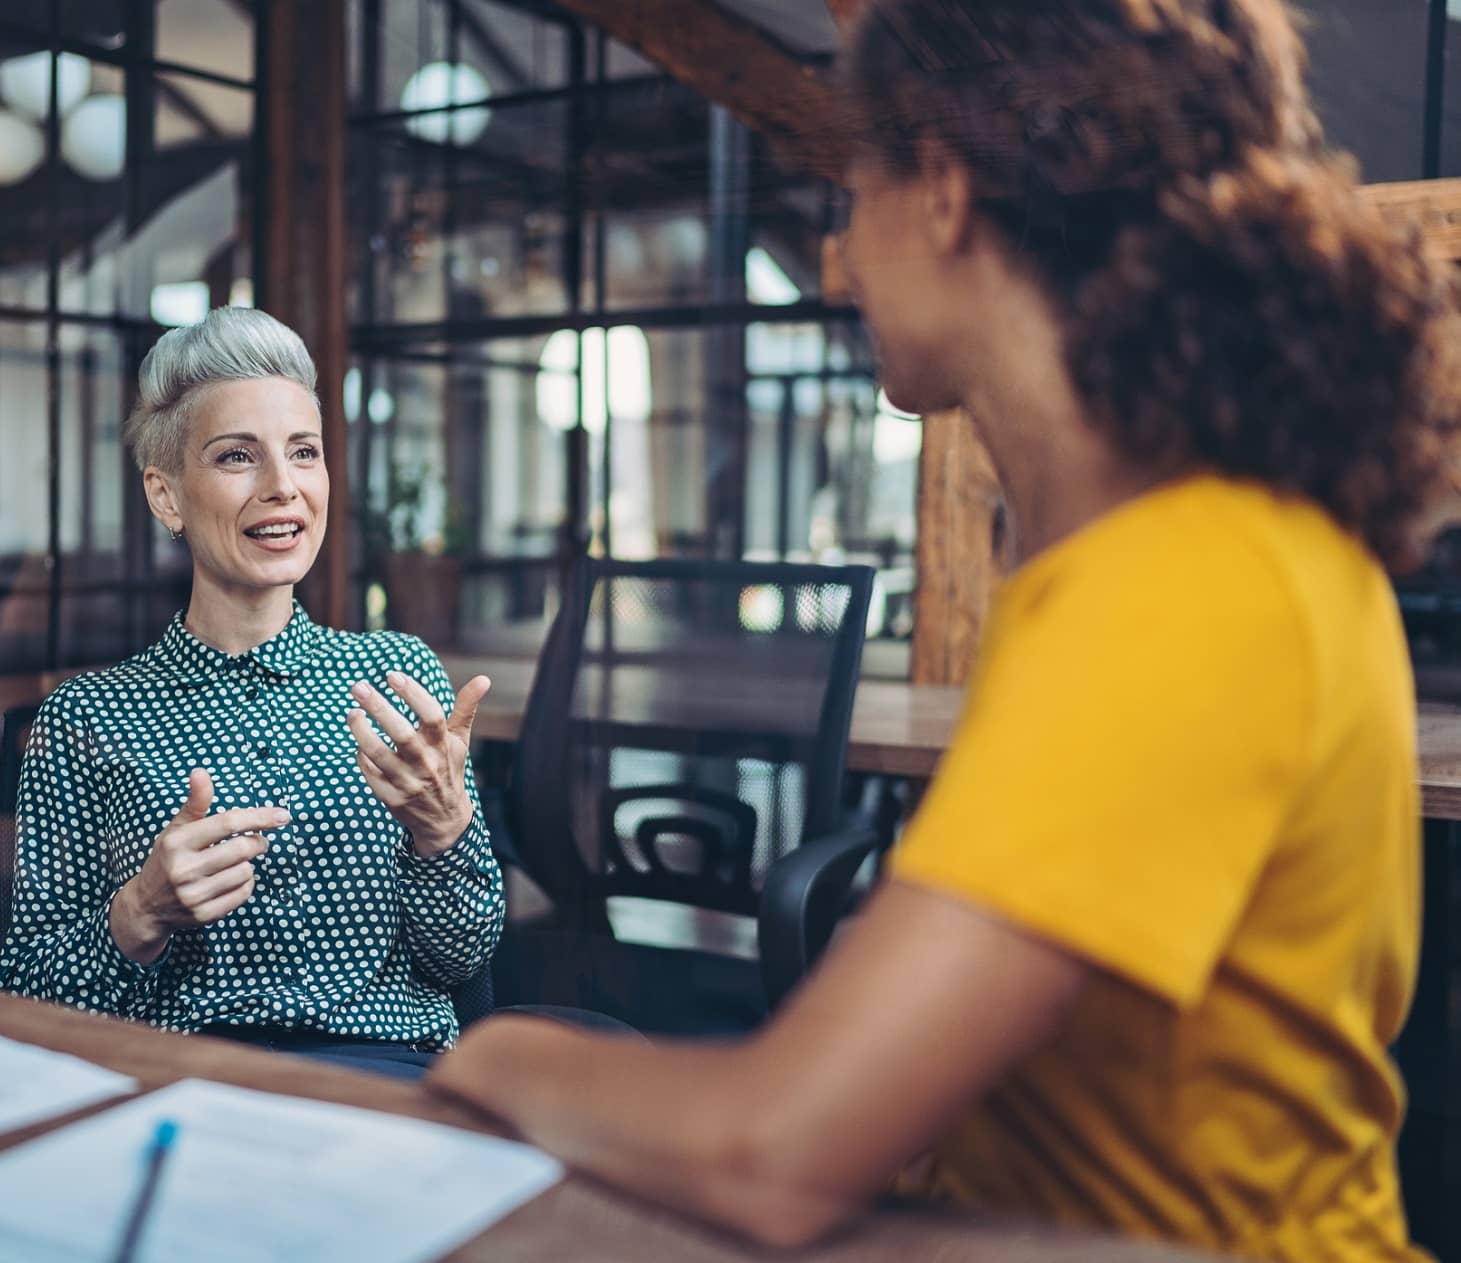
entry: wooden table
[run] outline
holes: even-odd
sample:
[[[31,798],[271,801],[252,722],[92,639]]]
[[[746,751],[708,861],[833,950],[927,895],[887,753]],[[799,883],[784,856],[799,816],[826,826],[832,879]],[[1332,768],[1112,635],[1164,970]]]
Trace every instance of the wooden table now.
[[[849,770],[930,779],[953,734],[962,709],[963,689],[955,687],[920,686],[894,681],[863,680],[857,690],[851,727],[848,761]],[[1418,734],[1424,817],[1461,822],[1461,707],[1424,703],[1419,707]],[[473,735],[486,740],[510,742],[517,738],[535,667],[533,660],[447,653],[442,658],[457,688],[475,673],[488,675],[494,684],[478,713]]]
[[[0,994],[0,1035],[76,1055],[134,1077],[149,1091],[187,1076],[322,1101],[359,1106],[489,1133],[494,1130],[477,1116],[412,1084],[214,1039],[179,1035]],[[448,1256],[463,1263],[556,1263],[573,1258],[629,1263],[663,1259],[684,1263],[735,1263],[767,1257],[674,1216],[621,1198],[579,1177],[571,1177]],[[979,1225],[966,1218],[916,1207],[872,1211],[828,1245],[796,1255],[826,1263],[871,1263],[892,1258],[951,1261],[975,1258],[991,1263],[1197,1263],[1205,1257],[1174,1248],[1143,1246],[1121,1240]],[[0,1150],[52,1129],[55,1121],[0,1136]]]
[[[901,682],[864,680],[857,691],[851,728],[848,765],[852,770],[927,779],[931,775],[952,734],[961,709],[963,690],[956,687],[917,687]],[[473,730],[475,738],[509,743],[517,739],[536,664],[526,659],[443,653],[442,659],[456,688],[480,672],[492,679],[492,687],[479,710]],[[742,702],[754,706],[757,700],[749,697]]]
[[[848,754],[849,770],[929,780],[954,733],[962,708],[963,690],[957,687],[914,685],[898,681],[863,679],[856,694]],[[511,654],[472,654],[448,652],[440,655],[456,688],[478,672],[490,676],[494,685],[478,712],[473,735],[482,740],[511,743],[518,735],[536,665],[533,658]],[[1423,814],[1428,819],[1461,822],[1461,706],[1422,702],[1418,709],[1418,744]],[[0,701],[7,705],[38,700],[73,671],[64,671],[41,677],[12,677],[25,683],[7,693],[0,676]]]

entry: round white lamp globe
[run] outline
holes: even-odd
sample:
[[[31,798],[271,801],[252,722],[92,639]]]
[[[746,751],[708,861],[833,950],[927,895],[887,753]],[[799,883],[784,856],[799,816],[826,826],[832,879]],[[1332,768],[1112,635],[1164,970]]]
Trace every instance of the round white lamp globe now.
[[[86,178],[99,181],[116,179],[121,173],[125,164],[126,110],[125,99],[120,95],[99,95],[86,98],[63,122],[61,149],[63,157],[73,169]]]
[[[490,84],[482,73],[468,65],[433,62],[416,71],[406,83],[401,99],[401,110],[406,111],[426,110],[483,101],[491,95]],[[405,121],[408,132],[421,139],[438,144],[470,145],[482,135],[491,117],[491,108],[474,104],[472,108],[408,117]]]
[[[42,51],[9,59],[0,64],[0,96],[17,111],[36,121],[46,119],[49,109],[51,53]],[[91,63],[86,59],[73,53],[61,53],[58,57],[57,94],[59,111],[63,117],[87,95],[91,82]]]
[[[0,185],[16,184],[28,177],[40,164],[45,154],[45,141],[42,133],[34,124],[9,111],[0,110]]]

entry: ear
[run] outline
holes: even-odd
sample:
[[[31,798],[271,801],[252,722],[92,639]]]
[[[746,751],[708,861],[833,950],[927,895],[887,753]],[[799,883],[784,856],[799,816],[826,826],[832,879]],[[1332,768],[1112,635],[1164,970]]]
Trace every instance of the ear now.
[[[925,229],[932,247],[940,257],[967,252],[973,243],[976,225],[973,176],[967,164],[952,154],[942,142],[926,138],[919,142],[919,166]]]
[[[179,498],[166,475],[157,466],[148,466],[143,473],[144,488],[149,507],[154,517],[171,531],[177,532],[183,529],[183,520],[180,510]]]

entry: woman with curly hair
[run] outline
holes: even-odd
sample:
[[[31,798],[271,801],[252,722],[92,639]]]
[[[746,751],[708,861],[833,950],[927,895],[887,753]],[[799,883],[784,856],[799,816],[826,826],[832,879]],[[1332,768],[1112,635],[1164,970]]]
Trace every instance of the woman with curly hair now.
[[[916,413],[963,405],[990,450],[1007,495],[1019,564],[997,598],[957,736],[867,907],[782,1011],[743,1045],[634,1047],[518,1018],[483,1023],[433,1073],[436,1086],[472,1101],[600,1179],[775,1243],[808,1241],[892,1182],[983,1211],[1167,1239],[1270,1260],[1413,1260],[1395,1165],[1404,1089],[1387,1053],[1410,1004],[1418,958],[1419,848],[1412,682],[1387,567],[1410,563],[1447,512],[1446,450],[1457,420],[1456,310],[1447,280],[1359,201],[1347,166],[1326,155],[1304,92],[1301,48],[1277,0],[872,0],[846,65],[861,130],[846,258],[894,403]]]

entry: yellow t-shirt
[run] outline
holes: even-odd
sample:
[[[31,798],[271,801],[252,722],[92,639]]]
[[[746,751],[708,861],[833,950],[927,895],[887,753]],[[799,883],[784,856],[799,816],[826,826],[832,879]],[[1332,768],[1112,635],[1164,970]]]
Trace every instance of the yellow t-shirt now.
[[[1136,498],[1042,553],[1013,576],[998,597],[957,737],[890,863],[894,878],[962,896],[1100,966],[1064,1028],[944,1135],[920,1179],[924,1189],[974,1206],[1226,1249],[1246,1257],[1285,1260],[1419,1260],[1426,1256],[1409,1245],[1393,1157],[1404,1089],[1387,1055],[1411,998],[1419,948],[1420,863],[1412,681],[1393,592],[1374,558],[1316,507],[1243,482],[1198,475]]]

